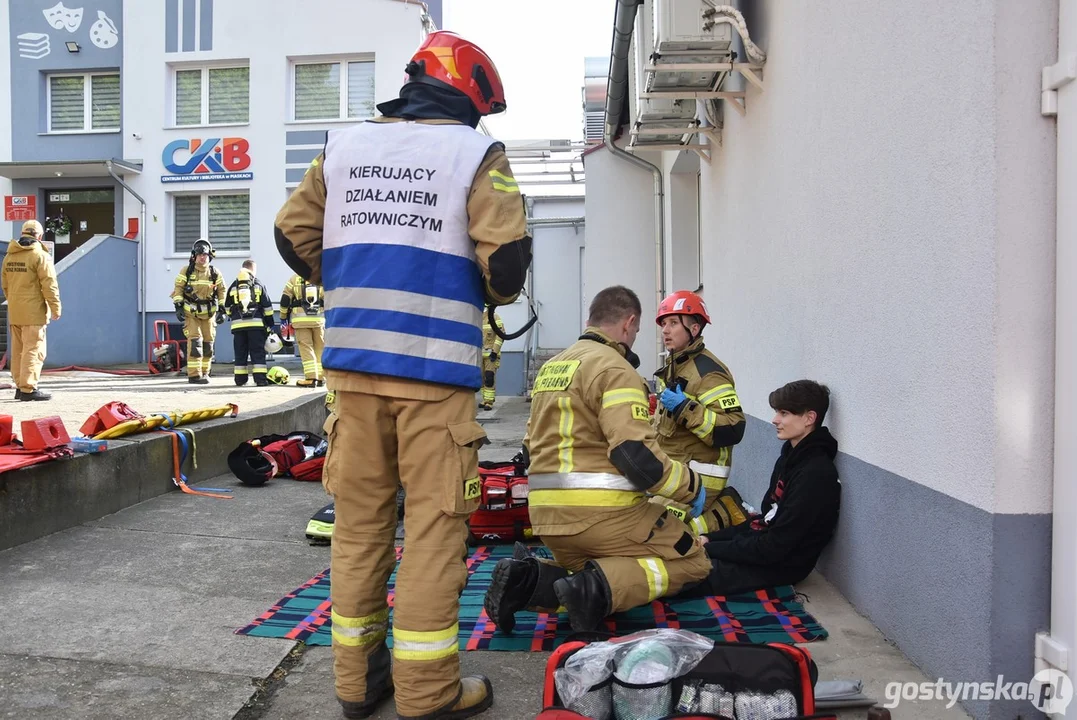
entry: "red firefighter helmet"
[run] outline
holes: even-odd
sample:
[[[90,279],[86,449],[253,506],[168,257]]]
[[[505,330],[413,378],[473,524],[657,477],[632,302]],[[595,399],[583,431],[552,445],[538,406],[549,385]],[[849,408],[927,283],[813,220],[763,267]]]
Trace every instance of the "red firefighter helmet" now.
[[[710,324],[711,321],[704,302],[696,293],[689,291],[677,291],[667,296],[660,304],[656,317],[656,323],[661,324],[663,318],[672,315],[697,315],[703,318],[705,324]]]
[[[452,32],[437,31],[428,35],[407,65],[407,82],[418,82],[439,86],[447,86],[468,96],[481,116],[499,113],[506,109],[506,105],[503,86],[495,65],[486,53],[473,43]]]

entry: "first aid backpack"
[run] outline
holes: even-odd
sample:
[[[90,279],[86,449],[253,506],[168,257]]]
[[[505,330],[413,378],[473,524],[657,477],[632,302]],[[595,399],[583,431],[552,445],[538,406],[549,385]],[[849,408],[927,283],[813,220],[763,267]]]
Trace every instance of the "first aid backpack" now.
[[[838,720],[833,713],[815,713],[814,687],[818,677],[817,666],[806,649],[781,643],[733,643],[717,642],[695,667],[685,674],[666,682],[634,685],[624,682],[615,674],[592,686],[567,708],[557,693],[556,673],[572,655],[588,645],[584,640],[569,640],[557,648],[548,659],[543,692],[543,709],[536,720],[671,720]]]
[[[489,543],[523,541],[532,538],[532,533],[528,510],[529,485],[525,466],[518,459],[505,462],[479,461],[480,490],[480,506],[469,518],[469,542],[473,545]]]

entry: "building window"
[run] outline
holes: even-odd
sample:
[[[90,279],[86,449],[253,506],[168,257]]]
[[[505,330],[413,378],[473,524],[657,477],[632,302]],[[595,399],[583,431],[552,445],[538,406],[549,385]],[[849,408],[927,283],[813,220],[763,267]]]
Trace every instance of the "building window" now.
[[[249,123],[249,67],[176,69],[175,74],[175,126],[187,126]]]
[[[177,255],[188,255],[194,243],[200,238],[207,238],[218,252],[244,252],[250,250],[250,195],[245,191],[233,193],[179,194],[173,196],[174,210],[174,250]]]
[[[332,62],[294,64],[293,69],[293,121],[316,120],[366,119],[374,116],[374,61],[338,61]]]
[[[47,102],[48,132],[118,132],[121,126],[120,75],[116,74],[87,73],[74,75],[49,75],[48,80],[48,95]]]

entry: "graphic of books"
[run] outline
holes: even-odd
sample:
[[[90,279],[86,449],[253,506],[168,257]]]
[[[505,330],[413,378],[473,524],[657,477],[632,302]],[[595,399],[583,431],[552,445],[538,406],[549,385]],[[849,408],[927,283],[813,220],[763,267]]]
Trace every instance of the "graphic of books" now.
[[[50,52],[49,35],[41,33],[24,33],[17,36],[20,57],[32,59],[39,59],[47,56]]]

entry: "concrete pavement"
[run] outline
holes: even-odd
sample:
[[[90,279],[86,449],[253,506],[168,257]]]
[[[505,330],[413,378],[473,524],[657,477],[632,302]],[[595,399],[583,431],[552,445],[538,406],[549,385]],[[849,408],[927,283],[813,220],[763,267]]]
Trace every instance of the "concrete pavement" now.
[[[329,565],[329,548],[310,546],[302,535],[307,519],[328,500],[319,484],[276,479],[263,488],[247,488],[228,475],[201,484],[234,488],[236,499],[230,501],[168,493],[94,521],[0,552],[0,705],[0,718],[179,719],[340,718],[333,697],[331,649],[233,634],[284,595]],[[809,646],[819,665],[821,679],[861,678],[868,694],[881,701],[885,684],[894,681],[928,681],[821,577],[814,576],[797,588],[811,597],[807,608],[830,630],[830,639]],[[486,672],[496,683],[496,704],[484,717],[506,720],[531,720],[538,711],[546,653],[462,652],[463,672]],[[493,443],[482,451],[483,459],[508,459],[518,450],[529,406],[516,398],[500,400],[493,412],[479,414]],[[908,703],[895,708],[894,717],[930,720],[967,717],[960,709],[944,710],[940,704]],[[391,702],[372,717],[378,720],[395,717]],[[841,718],[864,718],[866,710],[842,712]]]

